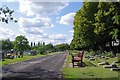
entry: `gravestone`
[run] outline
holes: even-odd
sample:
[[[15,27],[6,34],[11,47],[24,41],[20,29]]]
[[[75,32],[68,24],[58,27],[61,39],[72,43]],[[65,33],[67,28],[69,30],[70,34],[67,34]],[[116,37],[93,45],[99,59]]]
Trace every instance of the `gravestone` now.
[[[111,68],[112,71],[120,71],[120,68]]]
[[[90,58],[89,61],[94,61],[96,59],[94,58]]]
[[[105,59],[109,59],[109,57],[105,57]]]
[[[98,63],[98,65],[109,65],[109,63],[107,62],[102,62]]]

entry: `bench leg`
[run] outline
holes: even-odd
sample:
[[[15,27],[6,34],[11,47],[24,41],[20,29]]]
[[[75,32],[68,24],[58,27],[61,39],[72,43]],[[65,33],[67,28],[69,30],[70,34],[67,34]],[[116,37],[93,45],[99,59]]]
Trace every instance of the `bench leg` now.
[[[83,64],[82,66],[83,62],[81,61],[80,65],[82,68]]]
[[[73,66],[74,69],[74,62],[72,62]]]

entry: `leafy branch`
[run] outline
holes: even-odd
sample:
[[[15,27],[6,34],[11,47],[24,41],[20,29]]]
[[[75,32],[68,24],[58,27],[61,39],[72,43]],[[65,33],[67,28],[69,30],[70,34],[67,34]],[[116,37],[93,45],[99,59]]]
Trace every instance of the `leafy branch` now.
[[[13,9],[10,9],[5,5],[1,7],[0,10],[0,21],[3,22],[7,23],[7,25],[9,21],[14,21],[16,24],[17,20],[15,18],[14,19],[12,15],[14,11]]]

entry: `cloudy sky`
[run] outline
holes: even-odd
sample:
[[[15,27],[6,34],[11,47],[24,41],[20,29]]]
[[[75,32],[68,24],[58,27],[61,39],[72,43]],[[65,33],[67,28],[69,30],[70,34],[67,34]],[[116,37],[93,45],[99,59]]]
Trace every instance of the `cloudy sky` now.
[[[20,0],[16,2],[13,0],[7,0],[9,1],[4,1],[0,3],[0,7],[4,5],[7,5],[9,8],[14,10],[15,11],[13,14],[13,15],[18,21],[17,23],[11,22],[8,23],[10,24],[7,24],[0,22],[0,39],[3,39],[10,38],[10,40],[15,40],[15,37],[19,35],[24,35],[29,41],[30,42],[43,42],[56,44],[63,43],[70,43],[71,39],[72,41],[73,29],[73,22],[74,16],[76,12],[77,11],[81,8],[82,4],[82,2],[70,2],[63,0],[65,1],[61,1],[52,2],[48,1],[50,2],[44,1],[46,2],[41,1],[37,1],[37,2],[30,0]]]

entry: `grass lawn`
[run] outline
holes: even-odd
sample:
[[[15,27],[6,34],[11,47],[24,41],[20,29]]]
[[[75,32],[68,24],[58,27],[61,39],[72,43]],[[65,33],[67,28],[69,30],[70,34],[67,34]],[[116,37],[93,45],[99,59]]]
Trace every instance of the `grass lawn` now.
[[[118,72],[116,71],[112,71],[109,69],[103,68],[103,66],[102,65],[98,65],[97,63],[103,61],[109,61],[107,62],[112,63],[113,61],[117,61],[118,58],[111,58],[107,60],[97,58],[95,61],[89,61],[88,59],[84,58],[84,61],[83,59],[85,67],[79,67],[81,68],[77,67],[73,68],[68,65],[71,63],[71,56],[69,55],[67,60],[66,63],[66,67],[63,68],[62,71],[64,78],[64,80],[119,80],[118,77]]]
[[[3,66],[11,63],[18,62],[26,60],[30,60],[31,59],[41,57],[46,55],[40,54],[38,54],[34,56],[26,55],[22,57],[24,58],[20,58],[10,59],[5,59],[5,61],[0,61],[0,66]],[[47,54],[48,55],[52,55],[58,53],[56,52]]]

